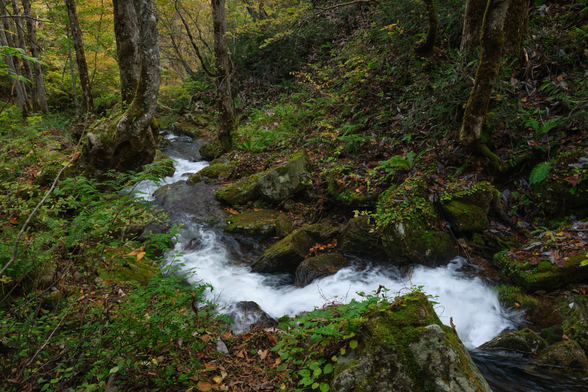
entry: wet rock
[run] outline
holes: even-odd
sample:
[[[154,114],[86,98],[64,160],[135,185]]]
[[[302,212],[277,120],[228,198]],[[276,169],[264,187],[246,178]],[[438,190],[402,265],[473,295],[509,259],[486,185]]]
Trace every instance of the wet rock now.
[[[303,228],[316,242],[323,243],[328,242],[332,240],[340,234],[341,230],[339,226],[333,226],[328,223],[317,223],[306,226]]]
[[[254,301],[240,301],[231,305],[230,310],[228,314],[234,322],[231,326],[231,329],[237,332],[241,332],[246,330],[253,326],[272,327],[278,327],[278,322],[268,314]]]
[[[225,232],[236,234],[241,234],[254,237],[269,237],[278,235],[283,237],[291,232],[292,224],[286,215],[276,210],[263,210],[233,215],[227,219],[227,224],[224,228]]]
[[[562,306],[560,306],[560,311],[563,316],[563,324],[562,322],[563,331],[568,337],[578,343],[587,354],[588,352],[588,299],[582,295],[573,295],[568,297],[562,301]]]
[[[563,287],[571,283],[577,283],[588,279],[588,267],[580,265],[584,260],[588,259],[588,252],[583,251],[576,255],[562,259],[562,267],[551,263],[548,255],[537,255],[537,257],[542,257],[545,259],[538,262],[525,259],[517,260],[508,251],[503,251],[495,254],[493,260],[497,265],[501,267],[501,272],[511,278],[513,282],[525,290],[532,293],[539,290],[550,291]]]
[[[500,350],[516,352],[527,355],[531,355],[536,354],[547,347],[548,345],[547,341],[530,329],[527,328],[519,331],[513,331],[502,334],[496,337],[490,341],[485,343],[479,347],[480,349],[491,350]]]
[[[317,279],[334,274],[342,268],[349,266],[350,262],[345,257],[338,253],[324,253],[319,255],[305,259],[301,262],[296,270],[295,279],[295,286],[300,287],[305,287]]]
[[[359,216],[351,219],[344,228],[338,240],[338,243],[341,250],[360,253],[368,253],[372,254],[377,253],[384,253],[381,238],[375,234],[375,226],[369,223],[367,216]]]
[[[245,178],[217,192],[216,195],[217,199],[231,205],[242,205],[248,202],[263,198],[274,203],[279,203],[304,189],[311,184],[310,171],[312,170],[309,158],[304,150],[294,155],[286,162],[272,169]]]
[[[216,158],[218,158],[223,153],[223,149],[217,141],[213,141],[215,142],[209,142],[203,143],[201,147],[200,148],[200,153],[205,160],[211,161]]]
[[[174,123],[170,125],[167,129],[171,132],[176,135],[183,135],[188,136],[194,139],[200,138],[202,135],[202,131],[199,127],[195,125],[190,122],[182,120]]]
[[[187,184],[193,184],[197,183],[201,181],[208,182],[223,181],[230,177],[235,167],[235,163],[230,161],[226,163],[219,162],[212,163],[195,174],[190,176],[187,180]]]
[[[451,193],[444,194],[441,200],[441,208],[445,217],[456,231],[463,233],[482,232],[488,228],[489,222],[487,217],[491,204],[499,196],[497,191],[489,182],[482,182],[475,185],[472,189]]]
[[[588,376],[588,358],[578,343],[572,340],[568,340],[553,344],[539,354],[537,358],[532,361],[528,370],[533,372],[540,373],[546,372],[556,375],[569,375],[579,377],[584,377]]]
[[[326,173],[325,177],[325,181],[327,185],[327,191],[332,198],[339,203],[354,208],[373,208],[378,198],[378,194],[357,192],[349,187],[342,184],[339,180],[343,177],[349,174],[347,169],[338,166],[337,168],[333,169]]]
[[[402,185],[393,186],[383,193],[379,199],[377,209],[382,229],[382,241],[385,252],[394,262],[402,264],[414,263],[432,266],[447,264],[451,259],[457,255],[457,251],[449,234],[437,227],[438,220],[433,207],[426,196],[427,187],[422,180],[410,177]]]
[[[301,262],[302,262],[315,242],[303,229],[299,229],[278,242],[269,247],[265,252],[252,263],[252,271],[262,273],[273,273],[282,272],[293,273]]]
[[[333,382],[333,390],[340,392],[362,391],[369,392],[392,391],[490,391],[491,389],[478,370],[465,348],[451,329],[441,324],[432,307],[424,295],[418,294],[398,299],[404,306],[390,307],[372,315],[359,332],[357,348],[339,357],[335,366]]]

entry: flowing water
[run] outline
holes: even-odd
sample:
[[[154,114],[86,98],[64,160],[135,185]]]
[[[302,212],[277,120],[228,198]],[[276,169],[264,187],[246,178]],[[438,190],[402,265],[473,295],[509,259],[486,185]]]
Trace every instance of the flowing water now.
[[[319,279],[304,288],[294,287],[291,276],[284,274],[260,274],[251,272],[249,265],[252,258],[261,253],[264,247],[240,242],[225,233],[211,222],[208,216],[196,207],[181,216],[183,227],[182,234],[175,247],[175,259],[169,261],[183,266],[184,271],[191,271],[190,280],[194,283],[199,282],[210,283],[214,289],[208,296],[214,302],[232,309],[231,304],[240,301],[254,301],[272,317],[293,316],[334,301],[345,302],[358,297],[360,292],[370,294],[382,285],[389,289],[388,295],[393,297],[419,287],[436,301],[435,309],[442,322],[449,325],[452,320],[462,341],[469,349],[473,349],[508,329],[516,329],[521,322],[513,312],[505,309],[500,305],[496,293],[484,282],[473,274],[474,267],[468,264],[464,258],[458,257],[446,266],[434,268],[416,266],[408,273],[403,273],[392,266],[366,266],[365,260],[361,267],[344,268],[334,275]],[[526,374],[520,360],[474,351],[474,358],[495,389],[502,391],[543,391],[556,390],[540,386],[545,383],[541,378],[539,383],[532,381],[534,377]],[[206,166],[206,162],[193,160],[198,159],[191,141],[185,138],[170,137],[173,146],[163,151],[176,160],[176,175],[165,178],[165,184],[172,185],[186,178],[184,173],[194,173]],[[211,196],[214,189],[204,185],[200,188],[188,192],[202,192],[192,196],[203,200],[207,205],[218,204]],[[138,187],[146,200],[153,200],[152,193],[158,188],[154,183],[143,182]],[[567,387],[559,390],[575,391],[573,382]],[[221,211],[217,205],[214,211]],[[526,375],[523,382],[520,375]],[[192,147],[193,157],[189,152]],[[516,370],[509,372],[509,367]]]

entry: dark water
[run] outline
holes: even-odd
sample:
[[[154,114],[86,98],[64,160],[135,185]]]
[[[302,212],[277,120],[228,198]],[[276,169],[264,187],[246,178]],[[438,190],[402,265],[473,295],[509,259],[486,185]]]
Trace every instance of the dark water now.
[[[588,378],[581,379],[568,376],[553,376],[543,373],[532,373],[524,370],[528,363],[528,359],[520,355],[480,350],[473,350],[469,352],[478,367],[492,388],[494,392],[588,392]]]

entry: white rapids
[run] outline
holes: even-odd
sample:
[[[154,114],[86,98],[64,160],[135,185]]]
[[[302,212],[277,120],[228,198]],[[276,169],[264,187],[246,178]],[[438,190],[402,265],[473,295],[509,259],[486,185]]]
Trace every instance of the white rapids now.
[[[284,275],[264,275],[251,272],[249,266],[236,263],[222,241],[219,234],[202,223],[184,222],[182,237],[169,256],[176,255],[173,262],[192,272],[192,282],[210,283],[214,289],[209,294],[209,299],[216,303],[227,306],[237,301],[254,301],[272,317],[293,316],[331,302],[346,302],[354,298],[359,299],[358,292],[370,294],[382,285],[389,289],[388,295],[392,297],[408,292],[416,287],[422,286],[422,290],[436,301],[435,309],[442,322],[449,325],[451,317],[461,339],[467,348],[474,348],[490,340],[504,331],[515,327],[515,316],[500,305],[495,291],[486,285],[481,279],[469,277],[459,269],[468,261],[458,256],[448,266],[433,268],[414,266],[409,278],[393,268],[373,267],[361,270],[352,267],[343,269],[334,275],[317,280],[303,288],[281,284],[284,280]],[[176,159],[176,175],[165,179],[165,184],[171,184],[184,178],[182,173],[194,173],[206,166],[206,162],[191,162],[181,159]],[[151,195],[158,185],[143,183],[136,188],[144,193],[144,199],[152,199]],[[186,245],[195,237],[198,241],[198,249],[186,250]]]

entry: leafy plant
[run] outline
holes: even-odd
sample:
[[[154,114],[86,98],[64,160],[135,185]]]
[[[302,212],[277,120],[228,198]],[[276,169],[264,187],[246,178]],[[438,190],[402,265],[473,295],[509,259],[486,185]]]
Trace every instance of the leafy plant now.
[[[552,167],[552,162],[542,162],[535,166],[532,170],[529,177],[529,183],[533,185],[539,184],[547,178]]]

